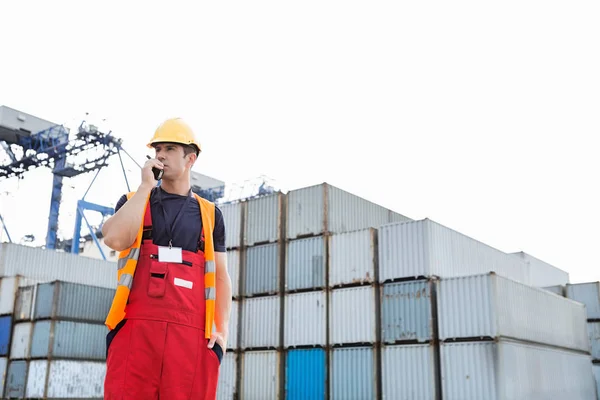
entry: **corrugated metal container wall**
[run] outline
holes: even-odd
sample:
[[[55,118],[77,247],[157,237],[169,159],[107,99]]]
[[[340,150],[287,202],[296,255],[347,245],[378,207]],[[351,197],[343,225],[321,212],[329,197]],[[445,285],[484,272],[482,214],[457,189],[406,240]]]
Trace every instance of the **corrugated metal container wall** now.
[[[295,290],[309,288],[321,288],[325,286],[325,255],[326,253],[324,236],[311,238],[294,240],[287,243],[286,262],[286,290]]]
[[[232,400],[235,398],[236,388],[236,372],[237,354],[232,352],[226,352],[224,356],[220,367],[218,384],[217,389],[217,400]]]
[[[27,366],[28,366],[26,361],[11,361],[8,366],[7,374],[5,379],[4,398],[16,398],[20,399],[24,397],[25,393],[25,383],[27,376]]]
[[[592,367],[592,372],[593,372],[596,384],[596,389],[598,394],[598,398],[600,398],[600,364],[593,364]]]
[[[28,278],[43,281],[58,280],[97,286],[116,289],[117,284],[116,275],[117,267],[116,263],[73,254],[7,243],[0,243],[0,276],[6,276],[21,275]]]
[[[378,228],[380,226],[391,222],[390,217],[390,210],[334,186],[328,185],[328,231],[332,233],[341,233],[354,231],[372,227]],[[410,221],[408,217],[404,217],[404,221]],[[403,216],[397,215],[395,219],[399,219]]]
[[[330,387],[332,399],[356,400],[371,399],[377,398],[376,391],[376,379],[377,373],[376,366],[375,353],[372,348],[336,348],[332,350],[331,380]]]
[[[110,309],[115,290],[99,287],[63,282],[44,283],[38,286],[34,316],[35,319],[48,318],[69,319],[92,322],[103,323]]]
[[[221,210],[223,217],[226,233],[226,246],[228,249],[235,248],[239,248],[241,245],[242,203],[227,203],[216,206]]]
[[[15,324],[13,331],[12,341],[11,346],[10,359],[24,359],[29,358],[30,354],[30,345],[33,326],[33,322],[23,322]]]
[[[587,325],[588,331],[588,335],[591,348],[591,356],[593,360],[600,360],[600,322],[588,322]]]
[[[13,314],[14,310],[15,301],[19,288],[34,284],[38,282],[32,279],[28,279],[21,276],[7,276],[0,279],[0,315]]]
[[[286,365],[285,398],[291,400],[312,400],[325,399],[326,393],[326,355],[324,349],[306,349],[302,350],[290,350],[287,355]]]
[[[281,301],[279,296],[270,296],[251,299],[245,299],[242,304],[243,309],[242,316],[242,324],[243,328],[241,342],[242,349],[251,348],[278,347],[279,343],[280,325],[280,305]]]
[[[372,286],[332,290],[330,301],[329,323],[331,344],[358,343],[374,343],[376,339],[375,314],[375,292]]]
[[[591,282],[587,283],[571,284],[566,285],[566,297],[581,303],[585,304],[587,312],[588,319],[600,319],[600,282]]]
[[[382,341],[386,343],[394,343],[398,341],[416,340],[420,342],[428,341],[433,339],[433,300],[432,296],[433,282],[426,280],[383,284],[381,294],[381,326]]]
[[[232,285],[232,297],[236,298],[240,296],[239,284],[240,276],[240,263],[241,259],[239,250],[227,250],[227,265]]]
[[[10,340],[11,336],[12,328],[12,316],[5,316],[0,318],[0,356],[8,356]]]
[[[589,341],[586,328],[586,318],[585,309],[583,305],[565,298],[560,297],[538,288],[531,287],[494,274],[480,275],[456,278],[442,279],[438,286],[439,335],[441,340],[461,338],[486,337],[506,337],[585,351],[589,352]],[[568,323],[557,323],[557,321],[568,321]]]
[[[232,301],[229,325],[229,333],[227,346],[231,349],[238,349],[238,344],[237,342],[238,338],[238,325],[239,305],[239,301]],[[217,324],[213,325],[213,329],[216,330],[216,325]]]
[[[104,360],[106,356],[106,338],[107,330],[104,325],[73,322],[69,321],[54,321],[47,320],[34,322],[33,331],[33,339],[31,345],[31,358],[62,358],[96,360]]]
[[[524,283],[529,283],[529,270],[528,265],[517,257],[502,252],[430,220],[426,219],[419,221],[387,225],[379,228],[378,239],[380,278],[381,282],[391,279],[422,276],[427,277],[436,276],[445,278],[449,277],[469,275],[494,271],[500,275],[508,277]]]
[[[558,295],[564,297],[566,297],[566,292],[565,294],[566,288],[567,287],[562,285],[558,285],[556,286],[542,287],[542,289]]]
[[[241,400],[273,400],[280,399],[279,384],[280,354],[276,351],[259,351],[255,352],[245,352],[242,359],[243,363],[242,371],[241,396]]]
[[[51,361],[41,360],[31,361],[29,368],[26,393],[29,398],[85,398],[89,399],[98,398],[103,398],[103,385],[106,369],[105,363],[101,362],[74,361],[68,360],[55,360]],[[44,392],[46,379],[46,374],[48,383],[46,397]]]
[[[31,320],[33,316],[33,312],[34,308],[37,285],[32,285],[34,286],[30,286],[19,288],[15,302],[15,308],[13,316],[14,320],[17,321]]]
[[[271,195],[248,200],[246,207],[246,217],[244,241],[247,246],[251,246],[257,243],[275,242],[280,238],[281,214],[281,209],[283,198],[281,192]]]
[[[524,261],[529,265],[530,275],[530,285],[533,286],[540,287],[562,285],[569,283],[569,275],[567,272],[534,257],[524,252],[520,252],[516,253],[511,253]]]
[[[436,371],[435,350],[433,345],[402,345],[386,346],[382,348],[382,398],[392,400],[437,400],[439,389],[436,384]]]
[[[466,400],[553,399],[585,400],[596,399],[596,390],[589,356],[574,352],[502,340],[498,342],[473,342],[442,344],[441,351],[443,400]]]
[[[5,376],[6,378],[8,359],[5,357],[0,357],[0,396],[2,396],[5,385]]]
[[[270,294],[278,293],[279,289],[279,246],[276,244],[270,244],[247,248],[246,252],[245,285],[245,295]]]
[[[376,255],[375,252],[375,229],[367,229],[363,230],[333,235],[329,237],[329,287],[357,283],[370,283],[374,282],[374,268]]]
[[[322,234],[325,230],[325,221],[324,210],[325,206],[324,193],[325,188],[323,184],[316,185],[287,192],[287,215],[286,226],[288,239],[294,239],[300,236]]]
[[[315,345],[326,346],[326,295],[324,291],[286,295],[284,298],[285,303],[284,322],[284,346],[288,347],[306,345]]]

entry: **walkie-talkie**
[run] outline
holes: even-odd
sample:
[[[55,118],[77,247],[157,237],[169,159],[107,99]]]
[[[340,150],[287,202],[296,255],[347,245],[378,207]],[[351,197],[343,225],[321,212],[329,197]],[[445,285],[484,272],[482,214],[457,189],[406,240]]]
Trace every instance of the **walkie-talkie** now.
[[[162,178],[163,174],[164,171],[155,167],[153,167],[152,170],[154,174],[155,180],[159,181]],[[151,157],[147,155],[147,158],[150,159],[151,159]]]

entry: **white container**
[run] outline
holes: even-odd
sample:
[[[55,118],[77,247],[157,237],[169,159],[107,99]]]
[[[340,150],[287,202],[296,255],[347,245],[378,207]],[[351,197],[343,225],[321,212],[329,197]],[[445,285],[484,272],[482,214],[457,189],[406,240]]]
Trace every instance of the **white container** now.
[[[35,285],[39,280],[29,279],[22,276],[5,276],[0,279],[0,315],[4,315],[13,314],[16,297],[19,288],[31,285]]]
[[[592,371],[594,375],[596,385],[596,389],[598,394],[599,399],[600,397],[600,364],[593,364],[592,367]]]
[[[332,290],[330,295],[329,314],[330,344],[373,343],[376,341],[375,307],[375,291],[373,286],[366,286]]]
[[[229,324],[228,341],[227,346],[228,349],[238,349],[238,327],[239,319],[238,321],[239,311],[239,301],[232,301],[230,317]]]
[[[10,356],[10,360],[17,359],[25,359],[29,358],[30,354],[30,349],[33,330],[33,322],[22,322],[14,325]]]
[[[237,354],[232,352],[227,352],[224,356],[220,367],[218,384],[217,389],[217,400],[231,400],[235,398],[236,388],[236,372]]]
[[[589,352],[585,309],[583,305],[540,289],[536,288],[490,273],[483,275],[443,279],[438,284],[438,302],[439,336],[441,340],[463,338],[502,337],[528,341]]]
[[[555,285],[557,286],[552,286],[542,287],[542,289],[543,289],[550,292],[560,296],[565,297],[566,286],[560,285]]]
[[[239,248],[241,244],[242,204],[243,203],[238,202],[234,203],[228,203],[217,205],[222,212],[226,233],[226,249]]]
[[[36,296],[38,285],[29,286],[18,288],[13,315],[14,321],[24,321],[33,319]]]
[[[286,295],[284,299],[285,303],[284,318],[284,347],[289,347],[309,345],[315,345],[326,346],[326,295],[324,291],[318,291]]]
[[[493,271],[499,275],[508,277],[523,283],[529,283],[529,266],[519,258],[500,251],[432,221],[428,219],[418,221],[392,224],[381,227],[378,233],[379,265],[381,282],[393,279],[402,278],[430,277],[434,276],[445,278],[485,273]]]
[[[268,296],[270,297],[249,298],[244,300],[242,304],[243,309],[242,316],[242,324],[243,328],[241,340],[241,346],[243,349],[277,347],[279,346],[280,324],[280,305],[281,301],[280,296]]]
[[[0,394],[1,396],[3,389],[4,391],[6,377],[7,369],[7,361],[8,361],[6,357],[0,357]]]
[[[498,342],[480,342],[446,343],[441,345],[442,384],[444,400],[564,400],[585,400],[596,399],[596,390],[590,357],[581,353],[502,340]]]
[[[429,344],[422,345],[402,345],[386,346],[382,348],[382,398],[392,400],[437,400],[439,389],[436,384],[436,373],[435,348]],[[398,373],[403,370],[406,373]]]
[[[529,265],[530,275],[530,283],[532,286],[541,287],[563,285],[569,284],[569,275],[567,272],[534,257],[524,252],[519,252],[515,253],[511,253],[524,261]]]
[[[591,348],[591,356],[593,360],[600,361],[600,322],[587,322],[588,331],[588,335]]]
[[[105,362],[74,361],[66,360],[35,360],[30,362],[29,366],[26,390],[26,396],[29,398],[67,398],[71,399],[80,398],[103,398],[103,388],[106,370]]]
[[[280,354],[276,351],[258,351],[254,352],[244,352],[242,359],[242,376],[240,400],[275,400],[280,399],[279,386],[280,372]]]
[[[366,229],[363,230],[333,235],[329,237],[329,286],[332,287],[356,283],[372,283],[375,279],[374,269],[375,261],[377,256],[375,250],[375,241],[376,229]]]
[[[282,216],[281,211],[284,197],[282,193],[276,193],[271,195],[255,198],[248,200],[246,206],[246,213],[244,241],[247,246],[251,246],[260,243],[267,243],[276,242],[280,237],[280,232]]]
[[[7,243],[0,243],[0,276],[11,276],[20,275],[33,280],[46,281],[57,280],[116,289],[117,284],[116,273],[117,266],[116,262],[106,261],[68,253]]]
[[[326,239],[322,236],[308,238],[289,241],[287,245],[285,268],[286,272],[285,277],[285,291],[295,291],[301,289],[325,288],[326,250]]]
[[[240,250],[227,250],[227,266],[231,281],[232,285],[232,297],[236,298],[240,296],[239,286],[240,280]]]
[[[587,283],[570,284],[566,285],[566,297],[581,303],[585,304],[587,312],[587,318],[595,320],[600,318],[600,282],[589,282]]]

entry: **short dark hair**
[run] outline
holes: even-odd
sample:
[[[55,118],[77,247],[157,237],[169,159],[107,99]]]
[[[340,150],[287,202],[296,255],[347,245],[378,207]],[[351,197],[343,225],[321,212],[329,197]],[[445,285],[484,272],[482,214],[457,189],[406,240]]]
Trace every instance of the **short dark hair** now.
[[[190,154],[195,153],[198,157],[198,151],[195,145],[182,145],[184,153],[184,157]]]

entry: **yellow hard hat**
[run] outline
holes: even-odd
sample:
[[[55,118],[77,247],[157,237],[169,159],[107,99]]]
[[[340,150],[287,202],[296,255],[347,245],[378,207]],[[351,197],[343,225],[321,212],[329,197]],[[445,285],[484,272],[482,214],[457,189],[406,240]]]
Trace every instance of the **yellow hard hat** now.
[[[180,118],[173,118],[165,121],[157,128],[152,139],[147,146],[151,148],[155,144],[161,142],[166,142],[177,143],[187,145],[192,145],[196,146],[198,153],[201,151],[201,147],[192,130],[191,127]]]

